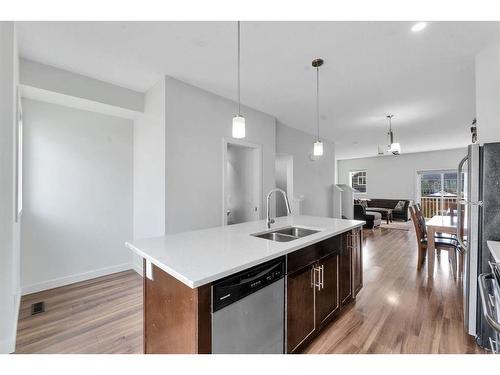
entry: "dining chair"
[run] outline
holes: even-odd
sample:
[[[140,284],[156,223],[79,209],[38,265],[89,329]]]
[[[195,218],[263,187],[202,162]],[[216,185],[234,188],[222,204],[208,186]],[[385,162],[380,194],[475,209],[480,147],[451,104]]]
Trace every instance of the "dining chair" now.
[[[427,254],[428,241],[425,220],[421,214],[419,215],[416,207],[412,206],[410,210],[411,217],[413,222],[416,234],[418,250],[417,265],[417,269],[420,269],[424,261]],[[456,253],[459,246],[458,241],[452,238],[447,238],[435,236],[434,240],[436,251],[440,250],[444,250],[448,251],[449,258],[452,268],[452,270],[454,277],[457,273],[457,264]]]
[[[448,239],[454,239],[457,243],[457,252],[456,256],[458,257],[458,275],[463,275],[464,271],[465,253],[461,247],[458,242],[457,235],[455,234],[444,233],[440,232],[436,232],[435,237],[443,238]],[[421,209],[420,203],[416,203],[415,207],[419,218],[422,223],[425,223],[425,218]],[[440,257],[440,248],[436,247],[436,255]],[[458,214],[462,214],[462,218],[464,213],[459,211]],[[462,231],[462,239],[464,237]],[[452,216],[454,215],[449,215]],[[463,227],[462,230],[463,232]]]

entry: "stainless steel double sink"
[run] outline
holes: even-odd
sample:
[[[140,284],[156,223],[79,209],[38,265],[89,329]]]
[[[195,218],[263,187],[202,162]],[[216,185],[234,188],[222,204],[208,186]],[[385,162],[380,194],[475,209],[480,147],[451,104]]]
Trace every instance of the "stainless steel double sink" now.
[[[263,233],[259,233],[251,234],[252,236],[269,240],[280,242],[287,242],[291,241],[307,236],[320,232],[316,230],[299,227],[292,226],[288,227],[269,231]]]

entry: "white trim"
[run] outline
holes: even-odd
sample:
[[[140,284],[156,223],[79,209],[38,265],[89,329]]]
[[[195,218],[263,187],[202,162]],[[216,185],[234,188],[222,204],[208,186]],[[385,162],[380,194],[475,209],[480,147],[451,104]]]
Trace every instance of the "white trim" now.
[[[126,263],[117,265],[86,272],[74,275],[67,276],[38,283],[25,286],[22,287],[22,295],[25,295],[63,286],[111,274],[128,270],[135,269],[133,263]]]

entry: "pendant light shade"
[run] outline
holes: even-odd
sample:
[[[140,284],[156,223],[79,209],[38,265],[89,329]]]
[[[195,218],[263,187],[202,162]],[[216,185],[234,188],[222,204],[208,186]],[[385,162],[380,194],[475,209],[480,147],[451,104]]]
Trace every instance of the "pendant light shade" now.
[[[319,67],[323,65],[324,61],[320,57],[312,61],[312,66],[316,68],[316,112],[317,134],[317,138],[313,145],[313,156],[323,156],[323,144],[319,137]]]
[[[395,155],[399,155],[401,151],[401,147],[399,142],[393,142],[390,146],[390,152],[394,154]]]
[[[239,115],[234,117],[233,116],[232,125],[232,137],[235,138],[245,138],[246,135],[245,130],[245,118]]]
[[[238,75],[237,79],[238,101],[238,116],[233,117],[232,124],[232,138],[245,138],[246,134],[245,123],[245,117],[241,116],[240,87],[240,28],[240,21],[238,21],[238,48],[237,55],[238,65],[237,69]]]
[[[399,155],[401,151],[401,146],[399,142],[394,142],[394,136],[392,130],[392,119],[395,115],[389,115],[385,116],[387,117],[389,125],[389,130],[388,134],[389,138],[389,144],[387,148],[388,152],[393,154],[394,155]]]
[[[316,156],[322,156],[323,154],[323,144],[322,142],[318,140],[319,141],[314,142],[313,149],[313,155]]]

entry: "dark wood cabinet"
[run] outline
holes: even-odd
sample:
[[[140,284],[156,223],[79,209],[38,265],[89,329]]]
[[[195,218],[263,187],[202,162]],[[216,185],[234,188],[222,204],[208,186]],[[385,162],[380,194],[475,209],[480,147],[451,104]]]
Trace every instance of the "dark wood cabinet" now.
[[[291,254],[288,261],[287,288],[287,353],[292,353],[298,350],[316,334],[321,326],[329,321],[340,306],[339,299],[338,279],[339,273],[339,257],[340,237],[319,244],[314,248],[308,248],[308,253],[301,250]],[[316,254],[315,258],[311,258],[311,253]]]
[[[313,281],[315,269],[314,264],[303,268],[293,273],[287,275],[287,352],[291,353],[315,331],[315,307],[314,302],[315,298]]]
[[[351,232],[347,232],[342,235],[342,243],[339,258],[339,290],[341,305],[347,304],[350,300],[352,296],[352,248],[351,243],[352,237]]]
[[[320,288],[316,287],[316,317],[317,325],[319,326],[326,322],[340,307],[339,300],[338,280],[339,270],[339,255],[336,253],[322,259],[318,263],[317,269],[319,270],[317,273],[318,277],[321,277],[321,281]]]

